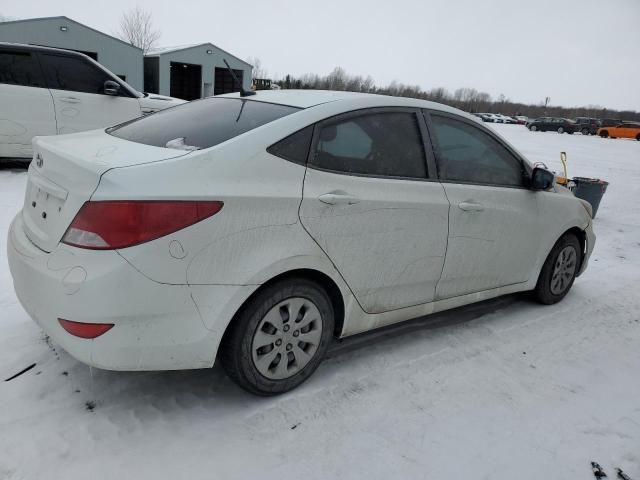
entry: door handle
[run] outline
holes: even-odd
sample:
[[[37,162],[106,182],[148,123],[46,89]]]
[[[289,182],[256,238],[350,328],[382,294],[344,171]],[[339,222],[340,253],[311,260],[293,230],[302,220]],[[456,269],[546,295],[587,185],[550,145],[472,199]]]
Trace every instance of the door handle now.
[[[332,192],[330,193],[326,193],[318,197],[318,200],[323,203],[331,205],[351,205],[359,203],[360,199],[354,196],[341,192]]]
[[[80,99],[79,99],[75,97],[60,97],[59,100],[66,103],[80,103]]]
[[[468,211],[482,211],[484,210],[484,206],[482,204],[473,202],[462,202],[458,204],[458,206],[461,210]]]

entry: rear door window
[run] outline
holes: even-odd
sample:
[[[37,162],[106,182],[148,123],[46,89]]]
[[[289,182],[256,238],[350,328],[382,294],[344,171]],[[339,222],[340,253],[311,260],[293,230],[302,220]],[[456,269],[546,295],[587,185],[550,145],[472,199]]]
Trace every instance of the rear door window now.
[[[212,97],[169,108],[109,129],[107,133],[119,138],[148,145],[189,150],[197,150],[211,147],[270,122],[301,110],[296,107],[237,98],[218,98]]]
[[[416,114],[412,112],[381,112],[364,114],[326,122],[319,126],[318,140],[311,161],[311,165],[323,169],[346,173],[390,177],[418,178],[425,179],[427,175],[424,147]]]
[[[29,52],[6,50],[0,50],[0,83],[7,84],[31,87],[45,87],[43,76],[36,57]]]

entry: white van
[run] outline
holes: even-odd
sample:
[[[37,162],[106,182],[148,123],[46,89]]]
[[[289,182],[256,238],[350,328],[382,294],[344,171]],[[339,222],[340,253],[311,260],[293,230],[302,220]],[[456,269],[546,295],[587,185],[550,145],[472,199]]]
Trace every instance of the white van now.
[[[95,129],[110,126],[186,102],[178,99],[152,94],[142,94],[101,65],[85,55],[74,51],[29,45],[5,43],[0,42],[0,159],[30,159],[32,155],[31,141],[34,136],[63,134]]]

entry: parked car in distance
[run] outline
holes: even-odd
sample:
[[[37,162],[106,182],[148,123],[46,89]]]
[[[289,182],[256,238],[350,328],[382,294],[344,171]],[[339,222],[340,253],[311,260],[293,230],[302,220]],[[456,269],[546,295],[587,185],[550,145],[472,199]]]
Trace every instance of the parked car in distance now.
[[[195,101],[111,128],[60,136],[38,137],[33,141],[36,159],[29,168],[24,205],[10,226],[7,254],[17,296],[27,312],[63,348],[83,363],[117,371],[210,368],[217,357],[233,381],[254,394],[271,395],[292,389],[309,377],[320,363],[333,337],[344,337],[424,315],[515,292],[531,290],[542,304],[557,303],[568,293],[576,277],[585,270],[594,245],[590,205],[554,183],[553,173],[534,167],[500,135],[460,110],[423,100],[355,93],[302,90],[263,90],[250,97],[229,94]]]
[[[611,138],[626,138],[635,139],[640,141],[640,123],[628,122],[618,124],[617,126],[601,127],[597,132],[598,135],[604,138],[610,137]]]
[[[527,123],[527,127],[531,131],[556,131],[559,133],[567,133],[572,134],[579,130],[578,125],[572,120],[563,118],[551,117],[541,117]]]
[[[518,124],[526,125],[529,120],[528,117],[524,116],[516,116],[514,117]]]
[[[490,113],[479,113],[479,114],[484,122],[493,123],[503,123],[501,119],[494,114]]]
[[[110,126],[186,102],[174,98],[152,94],[142,94],[88,56],[73,51],[28,45],[5,43],[0,42],[0,130],[0,159],[32,159],[31,141],[34,136],[64,134]]]
[[[497,116],[502,120],[502,123],[511,124],[516,124],[517,122],[515,119],[509,116],[501,114],[494,114]]]
[[[604,127],[609,127],[616,126],[624,122],[620,119],[616,119],[606,118],[601,120],[600,121],[601,125],[599,126]]]
[[[594,118],[586,117],[577,117],[575,120],[579,130],[583,135],[595,135],[600,127],[601,123],[598,119]]]

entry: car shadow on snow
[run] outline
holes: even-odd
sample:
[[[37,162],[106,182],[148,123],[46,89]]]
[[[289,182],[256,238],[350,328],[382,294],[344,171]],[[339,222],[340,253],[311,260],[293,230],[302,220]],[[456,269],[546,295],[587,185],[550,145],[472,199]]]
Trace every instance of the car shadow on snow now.
[[[61,358],[69,371],[67,378],[81,394],[89,411],[99,411],[103,408],[117,407],[126,409],[154,411],[165,416],[194,409],[206,408],[208,413],[219,413],[246,412],[246,408],[261,408],[279,400],[267,400],[244,392],[227,377],[218,363],[211,369],[155,372],[116,372],[87,367],[63,353]],[[474,327],[487,323],[502,322],[507,315],[510,321],[519,322],[517,312],[523,309],[534,308],[526,294],[514,294],[443,312],[438,313],[335,341],[323,363],[307,382],[297,389],[275,398],[280,399],[312,394],[326,389],[348,388],[351,381],[349,376],[350,368],[374,363],[382,354],[398,355],[409,363],[413,361],[412,355],[422,356],[445,336],[462,332],[473,322]],[[502,310],[504,315],[490,315]]]

